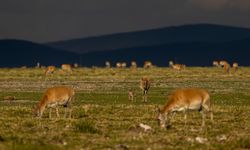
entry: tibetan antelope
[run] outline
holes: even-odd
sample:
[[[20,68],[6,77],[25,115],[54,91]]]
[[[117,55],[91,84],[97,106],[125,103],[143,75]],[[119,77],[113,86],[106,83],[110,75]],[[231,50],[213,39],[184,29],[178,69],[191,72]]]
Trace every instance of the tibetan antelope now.
[[[41,68],[41,65],[39,61],[38,63],[37,61],[35,69],[36,68]]]
[[[128,93],[128,99],[133,102],[136,101],[136,95],[133,91],[129,90]]]
[[[205,114],[204,109],[210,113],[211,121],[213,121],[213,114],[211,105],[210,97],[207,91],[203,89],[197,88],[185,88],[183,89],[178,89],[174,91],[170,94],[169,99],[162,109],[158,109],[158,117],[157,117],[160,127],[165,128],[167,123],[167,128],[169,124],[170,126],[170,120],[176,111],[177,112],[182,111],[184,112],[184,117],[185,123],[186,125],[187,115],[187,111],[190,110],[198,110],[202,115],[202,127],[206,126],[205,125]]]
[[[72,73],[72,69],[70,64],[62,64],[61,67],[62,70],[69,73]]]
[[[230,67],[230,64],[226,61],[223,60],[219,62],[220,66],[222,66],[224,70],[225,73],[229,73],[231,65]]]
[[[74,65],[74,68],[78,68],[79,67],[78,63],[74,63],[73,67]]]
[[[144,64],[144,68],[147,68],[145,69],[150,68],[153,66],[151,61],[145,61]]]
[[[127,65],[126,62],[122,62],[121,65],[122,68],[126,68]]]
[[[105,64],[106,68],[111,68],[111,65],[109,61],[106,61]]]
[[[55,66],[48,66],[45,71],[45,75],[52,74],[55,72],[56,68]]]
[[[147,102],[147,94],[150,87],[150,81],[148,77],[142,77],[140,81],[140,88],[142,89],[143,93],[143,97],[142,101],[145,102]]]
[[[232,67],[234,70],[235,73],[237,71],[239,66],[238,63],[234,62],[232,66]]]
[[[135,61],[131,61],[131,67],[132,69],[136,69],[137,67],[137,63]]]
[[[220,65],[218,61],[213,61],[213,65],[214,67],[218,67],[219,69]]]
[[[122,68],[122,63],[118,62],[116,64],[116,68]]]
[[[169,61],[169,67],[170,67],[175,70],[181,70],[186,68],[187,67],[183,64],[174,64],[173,61]]]
[[[43,95],[39,103],[35,106],[34,111],[35,116],[41,118],[46,107],[50,108],[49,117],[50,118],[51,118],[51,114],[52,108],[56,108],[56,112],[58,118],[59,117],[58,108],[58,106],[62,106],[65,107],[65,111],[64,118],[66,118],[67,108],[68,107],[71,107],[71,102],[72,102],[74,98],[75,92],[72,88],[68,87],[59,86],[57,87],[48,88]],[[69,116],[71,119],[71,108],[70,108],[69,112]]]

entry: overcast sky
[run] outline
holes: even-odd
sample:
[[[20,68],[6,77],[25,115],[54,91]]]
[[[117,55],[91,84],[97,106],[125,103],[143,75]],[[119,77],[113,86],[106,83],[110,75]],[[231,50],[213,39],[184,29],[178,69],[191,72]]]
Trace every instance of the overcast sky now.
[[[250,0],[0,0],[0,39],[11,38],[29,40],[37,42],[42,42],[62,40],[115,33],[156,28],[161,27],[165,27],[177,25],[203,23],[207,23],[246,27],[250,28]]]

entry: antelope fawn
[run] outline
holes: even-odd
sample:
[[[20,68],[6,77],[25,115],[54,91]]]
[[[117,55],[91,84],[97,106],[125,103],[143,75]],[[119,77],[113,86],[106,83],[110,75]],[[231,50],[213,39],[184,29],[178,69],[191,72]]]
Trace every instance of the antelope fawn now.
[[[46,107],[50,108],[49,117],[50,118],[51,118],[51,114],[52,108],[56,108],[56,113],[58,118],[59,117],[58,108],[58,106],[62,106],[65,107],[65,111],[64,118],[66,118],[67,108],[67,107],[71,107],[71,103],[74,98],[75,92],[72,88],[68,87],[59,86],[57,87],[48,88],[43,95],[40,101],[34,109],[34,113],[36,117],[40,117],[41,118]],[[71,118],[71,110],[70,108],[69,114],[69,118]]]
[[[207,91],[203,89],[197,88],[186,88],[184,89],[178,89],[174,91],[170,94],[169,99],[162,109],[158,109],[158,117],[157,117],[160,127],[165,128],[167,122],[167,126],[170,125],[170,118],[170,114],[172,117],[175,112],[183,111],[184,113],[184,117],[185,123],[186,125],[187,115],[187,111],[190,110],[198,110],[202,115],[202,127],[206,126],[205,125],[205,114],[204,109],[210,113],[211,121],[213,121],[213,114],[211,104],[210,97]]]
[[[136,94],[131,90],[129,90],[128,93],[128,99],[132,102],[136,101]]]
[[[141,101],[146,102],[147,102],[147,94],[150,87],[150,81],[148,77],[142,77],[140,81],[140,87],[143,91],[143,100]]]

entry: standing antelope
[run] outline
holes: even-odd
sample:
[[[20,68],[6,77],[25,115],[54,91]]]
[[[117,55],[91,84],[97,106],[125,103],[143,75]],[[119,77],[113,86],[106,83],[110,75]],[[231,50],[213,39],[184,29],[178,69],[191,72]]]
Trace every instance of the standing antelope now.
[[[61,67],[62,70],[69,73],[72,73],[72,69],[70,64],[62,64]]]
[[[143,100],[141,101],[146,102],[147,102],[147,94],[150,87],[150,81],[148,77],[142,77],[140,81],[140,87],[143,91]]]
[[[110,68],[111,66],[110,62],[108,61],[106,61],[105,64],[106,68]]]
[[[122,68],[122,63],[118,62],[116,64],[116,68]]]
[[[211,121],[213,121],[213,114],[211,104],[210,97],[207,91],[203,89],[197,88],[186,88],[182,89],[178,89],[173,92],[170,94],[169,99],[166,104],[165,104],[161,110],[159,108],[159,113],[157,118],[159,123],[160,127],[165,128],[167,123],[168,126],[170,122],[170,115],[174,115],[172,114],[179,111],[184,111],[184,117],[185,123],[186,125],[187,115],[187,111],[190,110],[198,110],[202,115],[202,127],[206,126],[205,125],[205,112],[202,110],[204,109],[209,112],[210,112]]]
[[[225,72],[225,73],[229,73],[231,65],[230,67],[230,64],[226,61],[223,60],[218,63],[223,67],[223,68]]]
[[[135,61],[131,61],[131,67],[132,69],[136,69],[137,67],[137,63]]]
[[[128,93],[128,99],[133,102],[137,100],[135,99],[136,97],[135,98],[136,94],[131,90],[129,90]]]
[[[232,66],[234,70],[235,73],[237,71],[239,66],[238,63],[234,62]]]
[[[169,65],[172,69],[176,70],[180,70],[185,69],[186,65],[182,64],[174,64],[173,61],[169,61]]]
[[[74,98],[75,92],[72,88],[68,87],[58,86],[59,87],[54,87],[47,89],[43,95],[41,100],[40,101],[34,109],[35,116],[39,117],[41,118],[46,107],[50,108],[49,117],[50,118],[51,118],[51,114],[52,108],[56,108],[56,113],[58,118],[59,117],[58,108],[60,105],[65,107],[65,112],[64,117],[66,118],[67,107],[71,107],[71,103]],[[69,116],[71,119],[71,108],[69,112]]]
[[[144,64],[144,68],[151,68],[153,66],[151,61],[145,61]]]
[[[56,68],[55,66],[48,66],[45,71],[45,75],[51,74],[54,73],[54,72]]]
[[[220,65],[218,61],[213,61],[213,65],[214,67],[218,67],[219,69]]]

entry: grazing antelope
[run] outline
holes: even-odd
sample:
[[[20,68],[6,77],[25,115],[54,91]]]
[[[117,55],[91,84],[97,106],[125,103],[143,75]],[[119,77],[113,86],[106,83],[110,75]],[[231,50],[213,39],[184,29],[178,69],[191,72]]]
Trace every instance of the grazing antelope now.
[[[122,68],[126,68],[127,64],[124,62],[122,62],[121,65]]]
[[[151,61],[145,61],[144,64],[144,68],[151,68],[153,66]]]
[[[137,63],[135,61],[131,61],[131,67],[132,69],[136,69],[137,67]]]
[[[61,67],[62,70],[66,72],[72,73],[72,69],[70,64],[62,64]]]
[[[116,68],[122,68],[122,63],[118,62],[116,64]]]
[[[169,65],[172,69],[177,70],[181,70],[186,68],[186,65],[182,64],[174,64],[173,61],[169,61]]]
[[[223,60],[218,63],[223,67],[223,68],[225,72],[225,73],[229,73],[231,65],[230,67],[230,64],[226,61]]]
[[[64,118],[66,118],[67,107],[71,107],[71,103],[74,98],[75,92],[72,88],[68,87],[59,86],[57,87],[48,88],[43,95],[41,100],[40,101],[34,109],[35,116],[41,118],[46,107],[50,108],[49,117],[50,118],[51,118],[51,114],[52,108],[56,108],[56,113],[58,118],[59,117],[58,108],[60,105],[65,107],[65,111]],[[71,108],[69,112],[69,116],[71,119]]]
[[[220,65],[218,61],[213,61],[213,65],[214,67],[218,67],[219,69]]]
[[[136,96],[134,92],[130,90],[128,92],[128,99],[133,102],[136,101],[135,97],[136,99],[135,95]]]
[[[187,111],[190,110],[198,110],[202,115],[202,127],[206,126],[205,125],[205,112],[202,110],[204,109],[209,112],[210,112],[211,121],[213,121],[213,116],[211,104],[210,97],[207,91],[203,89],[197,88],[186,88],[182,89],[178,89],[173,92],[170,94],[169,99],[166,104],[165,104],[161,110],[159,108],[158,112],[159,112],[157,119],[160,126],[160,127],[165,128],[167,122],[167,126],[169,125],[171,116],[174,113],[180,111],[184,111],[184,117],[185,123],[186,125],[187,115]]]
[[[147,102],[147,94],[150,87],[150,81],[148,77],[142,77],[140,81],[140,88],[142,89],[143,93],[143,97],[142,101],[145,102]]]
[[[238,63],[234,62],[232,66],[234,70],[235,73],[237,71],[239,66]]]
[[[111,66],[110,62],[108,61],[106,61],[105,64],[106,68],[110,68]]]
[[[55,72],[56,68],[55,66],[48,66],[45,71],[45,75],[52,74]]]

